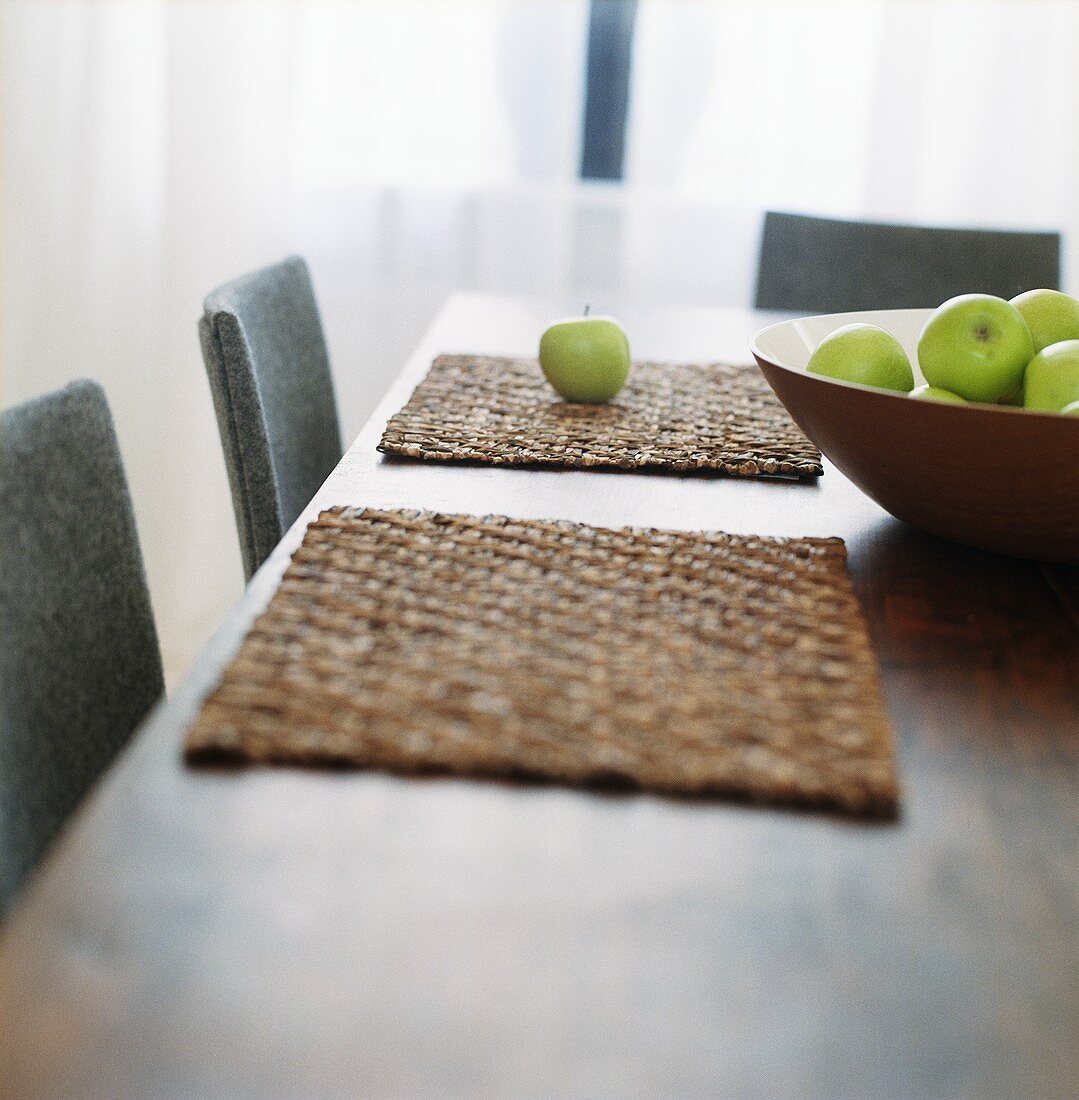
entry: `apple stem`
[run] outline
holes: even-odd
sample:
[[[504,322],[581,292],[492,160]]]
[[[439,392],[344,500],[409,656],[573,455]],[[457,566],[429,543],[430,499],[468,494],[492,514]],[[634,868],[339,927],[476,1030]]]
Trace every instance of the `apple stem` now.
[[[586,304],[584,308],[583,316],[587,317],[589,313],[590,308],[590,304]]]

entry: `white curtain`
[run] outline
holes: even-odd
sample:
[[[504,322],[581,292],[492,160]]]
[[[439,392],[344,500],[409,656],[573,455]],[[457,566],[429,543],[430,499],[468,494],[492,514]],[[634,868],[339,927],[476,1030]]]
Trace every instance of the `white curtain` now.
[[[1079,45],[1079,4],[1057,0],[856,0],[699,3],[688,0],[640,0],[626,178],[632,189],[680,198],[701,208],[766,208],[933,224],[1072,230],[1079,227],[1079,81],[1075,59]],[[714,264],[692,264],[683,289],[694,297],[703,283],[712,291],[730,286],[730,275],[711,274]],[[718,228],[698,235],[714,253],[730,247],[744,260],[744,241],[723,241]],[[1079,257],[1068,254],[1066,285],[1079,287]],[[646,250],[632,253],[628,265],[641,270],[652,261]],[[737,284],[747,297],[750,274]]]

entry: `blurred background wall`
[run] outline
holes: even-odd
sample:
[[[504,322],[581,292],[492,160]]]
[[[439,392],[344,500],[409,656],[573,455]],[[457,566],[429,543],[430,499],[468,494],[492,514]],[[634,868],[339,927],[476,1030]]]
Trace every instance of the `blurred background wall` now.
[[[121,0],[0,0],[0,399],[5,405],[87,374],[102,380],[110,395],[130,477],[170,679],[174,681],[243,586],[225,470],[194,328],[205,292],[228,278],[296,251],[308,257],[324,316],[346,440],[352,439],[445,297],[458,289],[543,296],[567,313],[637,301],[746,306],[751,301],[762,210],[768,208],[923,223],[1060,229],[1066,233],[1064,289],[1078,286],[1072,228],[1079,222],[1079,5],[1061,0],[754,2],[571,0]]]

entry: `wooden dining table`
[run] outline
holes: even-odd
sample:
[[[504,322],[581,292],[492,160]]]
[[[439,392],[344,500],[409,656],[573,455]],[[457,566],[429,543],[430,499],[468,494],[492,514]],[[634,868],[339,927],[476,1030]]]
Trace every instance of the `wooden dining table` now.
[[[6,1098],[541,1097],[1066,1097],[1079,1081],[1076,762],[1079,757],[1079,641],[1074,570],[992,555],[940,540],[893,520],[828,462],[820,480],[794,481],[437,465],[384,458],[375,450],[383,427],[440,352],[533,355],[540,331],[566,304],[462,294],[449,301],[362,432],[187,673],[75,816],[9,918],[0,947],[0,1095]],[[181,755],[185,732],[253,620],[269,601],[308,523],[324,507],[348,504],[787,536],[842,536],[897,736],[902,799],[898,819],[875,822],[724,801],[449,778],[404,778],[372,771],[187,765]],[[749,336],[772,317],[747,311],[674,309],[619,306],[636,356],[656,360],[749,362]]]

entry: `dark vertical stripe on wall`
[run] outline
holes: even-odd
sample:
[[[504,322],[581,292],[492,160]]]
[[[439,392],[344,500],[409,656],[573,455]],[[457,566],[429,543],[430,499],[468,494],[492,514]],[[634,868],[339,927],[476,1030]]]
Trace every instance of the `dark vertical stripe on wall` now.
[[[586,77],[586,97],[582,137],[581,178],[617,180],[622,179],[629,94],[632,42],[637,0],[591,0]]]

